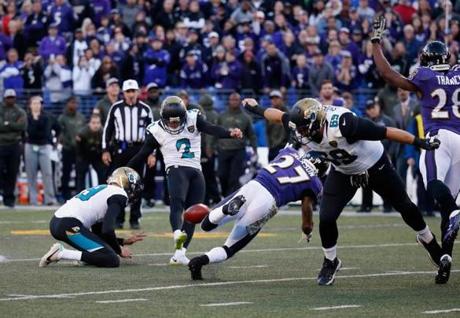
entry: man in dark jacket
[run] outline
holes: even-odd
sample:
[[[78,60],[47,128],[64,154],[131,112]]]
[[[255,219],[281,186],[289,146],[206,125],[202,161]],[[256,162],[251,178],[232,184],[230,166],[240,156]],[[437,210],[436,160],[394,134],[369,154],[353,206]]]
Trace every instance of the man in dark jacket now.
[[[277,124],[273,123],[267,123],[266,130],[267,138],[269,147],[268,160],[271,161],[277,156],[279,151],[286,145],[288,137],[283,127]],[[271,102],[271,107],[278,109],[282,111],[286,112],[287,110],[284,104],[283,96],[279,90],[273,90],[269,95]]]
[[[26,128],[26,113],[16,103],[16,92],[12,89],[7,89],[4,93],[4,101],[0,107],[0,178],[2,181],[0,184],[3,189],[3,199],[4,205],[10,208],[14,208],[16,199],[14,191],[19,169],[21,150],[20,143]]]

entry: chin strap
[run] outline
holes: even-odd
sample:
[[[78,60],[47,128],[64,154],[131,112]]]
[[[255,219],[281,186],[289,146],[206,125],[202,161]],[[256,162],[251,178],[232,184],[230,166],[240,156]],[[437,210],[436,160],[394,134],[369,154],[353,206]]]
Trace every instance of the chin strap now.
[[[431,70],[436,71],[448,71],[450,69],[450,65],[448,64],[439,64],[437,65],[433,65],[429,67]]]

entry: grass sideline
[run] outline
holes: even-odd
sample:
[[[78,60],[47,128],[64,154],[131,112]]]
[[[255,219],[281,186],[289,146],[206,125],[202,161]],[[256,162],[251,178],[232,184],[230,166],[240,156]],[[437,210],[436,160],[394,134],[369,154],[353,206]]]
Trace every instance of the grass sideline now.
[[[259,237],[233,259],[223,264],[210,266],[203,270],[204,282],[191,282],[187,268],[167,265],[172,247],[167,214],[154,212],[144,215],[142,226],[149,236],[145,241],[132,247],[136,257],[130,261],[124,261],[119,269],[104,269],[60,263],[42,269],[38,268],[38,260],[53,243],[53,239],[45,234],[52,211],[0,211],[0,254],[11,260],[0,263],[0,312],[2,317],[236,317],[420,317],[428,316],[455,317],[460,309],[458,301],[460,272],[454,271],[448,284],[442,287],[434,284],[434,271],[423,249],[415,244],[415,234],[405,225],[397,213],[382,218],[380,213],[364,216],[342,216],[339,220],[340,233],[339,256],[343,262],[343,270],[338,274],[335,286],[317,287],[315,280],[322,261],[317,222],[312,243],[307,248],[305,242],[298,243],[300,236],[300,216],[290,213],[278,215],[268,223]],[[216,246],[222,245],[231,227],[227,226],[219,233],[209,236],[200,233],[192,243],[189,252],[192,256]],[[439,218],[427,218],[430,227],[439,234]]]

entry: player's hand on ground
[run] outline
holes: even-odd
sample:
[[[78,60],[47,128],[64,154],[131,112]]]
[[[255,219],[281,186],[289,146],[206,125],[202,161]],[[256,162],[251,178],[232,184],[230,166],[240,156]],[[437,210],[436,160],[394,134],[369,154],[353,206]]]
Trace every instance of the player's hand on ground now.
[[[237,139],[241,139],[243,138],[243,134],[241,130],[238,128],[231,128],[229,129],[230,133],[230,136],[233,138]]]
[[[125,258],[132,258],[132,253],[129,249],[128,247],[122,246],[121,249],[120,257]]]
[[[425,138],[427,139],[421,138],[417,138],[417,136],[414,140],[413,144],[418,147],[425,150],[429,150],[427,151],[438,149],[440,145],[440,140],[435,137]]]
[[[156,162],[156,158],[155,155],[151,154],[153,155],[149,155],[147,159],[147,166],[150,168],[154,167]]]
[[[143,241],[144,238],[148,236],[144,233],[138,233],[128,237],[129,238],[123,240],[123,244],[126,245],[131,245],[137,242],[142,241]]]
[[[111,161],[111,156],[109,152],[108,151],[104,151],[102,155],[102,159],[103,163],[107,166],[109,166],[112,160]]]
[[[384,32],[385,32],[386,24],[386,20],[384,16],[383,15],[379,15],[374,18],[372,26],[373,28],[371,37],[371,41],[374,43],[378,43],[382,40]]]

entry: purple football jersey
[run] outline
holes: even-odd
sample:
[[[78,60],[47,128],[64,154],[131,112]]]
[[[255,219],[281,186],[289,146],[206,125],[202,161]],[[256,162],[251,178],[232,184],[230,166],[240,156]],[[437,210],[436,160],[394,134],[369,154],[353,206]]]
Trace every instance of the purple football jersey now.
[[[304,165],[299,159],[299,156],[296,150],[292,148],[285,148],[280,151],[276,158],[265,167],[259,171],[255,179],[258,182],[262,185],[272,194],[276,201],[277,206],[279,207],[291,202],[299,200],[308,192],[316,198],[322,190],[322,186],[321,182],[313,170],[311,166]]]
[[[408,79],[418,88],[421,93],[421,112],[425,129],[425,133],[436,131],[440,129],[445,129],[460,134],[460,65],[455,65],[448,72],[435,71],[427,67],[419,67],[415,73]]]

